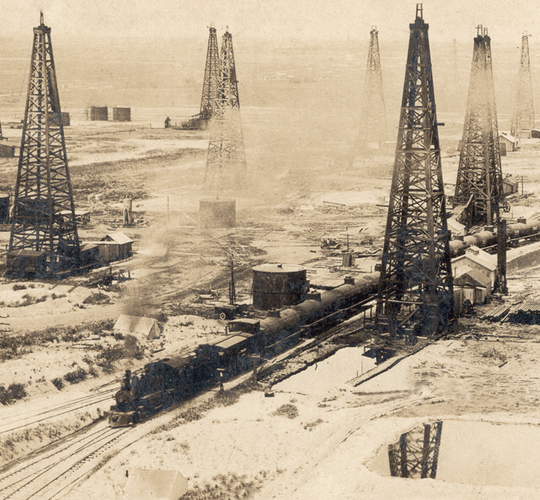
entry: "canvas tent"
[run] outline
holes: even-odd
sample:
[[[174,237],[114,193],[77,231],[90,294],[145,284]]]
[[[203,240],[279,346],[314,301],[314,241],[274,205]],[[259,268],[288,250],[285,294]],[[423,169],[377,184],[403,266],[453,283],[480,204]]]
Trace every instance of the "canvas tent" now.
[[[177,500],[185,494],[187,490],[187,480],[178,471],[160,470],[136,469],[130,473],[124,489],[124,500]]]
[[[160,336],[160,330],[157,321],[153,318],[144,317],[121,314],[114,326],[114,330],[121,333],[134,335],[134,336],[144,340],[156,338]]]

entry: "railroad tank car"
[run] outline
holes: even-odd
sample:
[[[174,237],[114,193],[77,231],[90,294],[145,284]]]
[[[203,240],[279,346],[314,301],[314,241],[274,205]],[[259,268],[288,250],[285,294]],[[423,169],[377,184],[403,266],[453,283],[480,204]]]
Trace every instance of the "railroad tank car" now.
[[[353,306],[372,295],[378,287],[379,273],[374,272],[358,279],[356,283],[347,283],[325,292],[321,293],[320,300],[311,299],[281,311],[279,317],[268,317],[260,321],[260,326],[255,320],[245,320],[249,331],[230,331],[226,338],[198,346],[196,350],[187,356],[170,359],[165,359],[146,365],[140,379],[127,371],[120,390],[115,395],[116,403],[109,413],[109,426],[114,427],[129,426],[135,424],[173,401],[193,394],[209,383],[219,380],[219,369],[230,374],[249,368],[247,355],[261,352],[292,333],[301,332],[301,328],[323,318],[332,317],[324,323],[326,327],[331,326],[346,317],[350,317],[359,310]],[[233,323],[239,324],[242,320],[237,320]]]
[[[474,246],[481,248],[492,246],[497,244],[497,234],[496,229],[492,226],[488,226],[481,231],[472,235],[467,235],[462,238],[457,238],[450,241],[450,254],[452,258],[459,256],[464,254],[467,248]],[[512,239],[536,235],[540,232],[540,221],[534,220],[528,222],[521,217],[516,223],[508,224],[506,229],[507,239]],[[535,240],[540,239],[540,235],[534,237]],[[513,246],[513,242],[509,242],[509,246]]]

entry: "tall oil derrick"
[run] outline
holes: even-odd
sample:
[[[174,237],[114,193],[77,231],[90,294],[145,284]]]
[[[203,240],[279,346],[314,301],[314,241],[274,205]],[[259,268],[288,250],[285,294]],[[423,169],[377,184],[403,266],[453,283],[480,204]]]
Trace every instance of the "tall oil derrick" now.
[[[380,56],[378,37],[378,32],[376,27],[372,27],[370,34],[370,39],[368,56],[366,69],[364,93],[362,107],[362,120],[360,130],[360,134],[355,153],[364,153],[371,149],[377,149],[382,142],[386,139],[387,127]]]
[[[530,35],[525,33],[522,37],[522,41],[520,63],[518,75],[518,83],[516,97],[511,126],[511,133],[518,141],[523,134],[529,136],[531,131],[534,127],[535,121],[532,90],[532,81],[530,67],[530,62],[528,38]]]
[[[14,210],[8,257],[8,272],[19,272],[23,253],[35,260],[42,259],[43,272],[48,276],[77,265],[80,251],[66,151],[51,39],[51,29],[44,25],[42,12],[39,26],[33,29],[34,34],[29,82],[14,201]]]
[[[392,183],[383,253],[377,309],[377,321],[382,334],[387,327],[391,337],[404,336],[414,343],[416,335],[430,335],[449,327],[453,316],[453,286],[449,248],[449,232],[447,227],[445,201],[428,34],[428,25],[423,21],[421,4],[417,4],[415,24],[410,24],[410,38]]]
[[[459,207],[458,211],[462,213],[460,219],[466,226],[498,224],[499,212],[504,202],[503,193],[502,176],[492,64],[490,38],[487,34],[487,30],[479,26],[475,38],[467,104],[454,199],[454,208]]]
[[[213,116],[217,91],[217,85],[219,73],[219,54],[216,30],[212,25],[209,29],[209,36],[206,61],[201,102],[200,111],[200,118],[203,120],[210,120]]]
[[[230,188],[242,186],[245,176],[246,162],[240,111],[240,106],[232,39],[232,35],[227,31],[223,36],[220,59],[220,68],[217,89],[216,104],[213,117],[210,122],[210,134],[204,188],[214,190],[232,189]]]

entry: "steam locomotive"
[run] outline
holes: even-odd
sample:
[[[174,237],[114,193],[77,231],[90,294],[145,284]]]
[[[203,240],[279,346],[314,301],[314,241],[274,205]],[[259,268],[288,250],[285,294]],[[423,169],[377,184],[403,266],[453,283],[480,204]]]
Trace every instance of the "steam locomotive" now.
[[[116,405],[112,406],[109,415],[109,423],[111,427],[131,426],[173,403],[195,394],[210,384],[215,384],[221,376],[225,378],[249,369],[248,355],[253,354],[273,355],[276,348],[296,342],[303,336],[318,334],[323,329],[329,328],[361,311],[363,303],[376,293],[380,274],[375,272],[356,279],[347,278],[344,284],[281,311],[279,315],[260,320],[247,318],[228,321],[228,335],[223,339],[198,346],[196,350],[186,356],[163,359],[146,365],[140,378],[127,371],[120,390],[115,395]]]

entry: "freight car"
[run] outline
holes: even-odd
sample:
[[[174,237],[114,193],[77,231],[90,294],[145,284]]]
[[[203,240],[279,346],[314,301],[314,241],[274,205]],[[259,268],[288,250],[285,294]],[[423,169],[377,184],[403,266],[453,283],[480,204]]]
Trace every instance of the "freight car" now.
[[[361,310],[361,304],[373,296],[377,289],[380,273],[371,273],[354,281],[348,277],[345,284],[320,294],[319,298],[307,300],[297,305],[280,311],[279,317],[269,317],[259,321],[252,319],[238,319],[229,323],[228,334],[225,338],[208,344],[202,344],[193,352],[186,356],[163,360],[145,365],[144,372],[139,379],[128,371],[122,383],[121,389],[115,394],[116,403],[109,413],[109,424],[113,427],[133,425],[171,403],[193,395],[209,384],[215,383],[219,378],[219,369],[227,377],[249,369],[248,354],[258,354],[272,355],[280,344],[281,349],[289,342],[295,342],[302,336],[317,334],[321,328],[327,329],[352,316]],[[313,329],[316,322],[319,330]]]
[[[450,254],[452,258],[459,256],[464,254],[467,248],[474,246],[481,248],[489,247],[497,244],[497,232],[495,226],[487,226],[482,230],[475,234],[457,238],[450,241]],[[533,240],[540,240],[540,221],[534,220],[527,222],[525,218],[520,218],[517,222],[507,225],[507,244],[510,246],[515,246],[520,238],[525,238]]]

